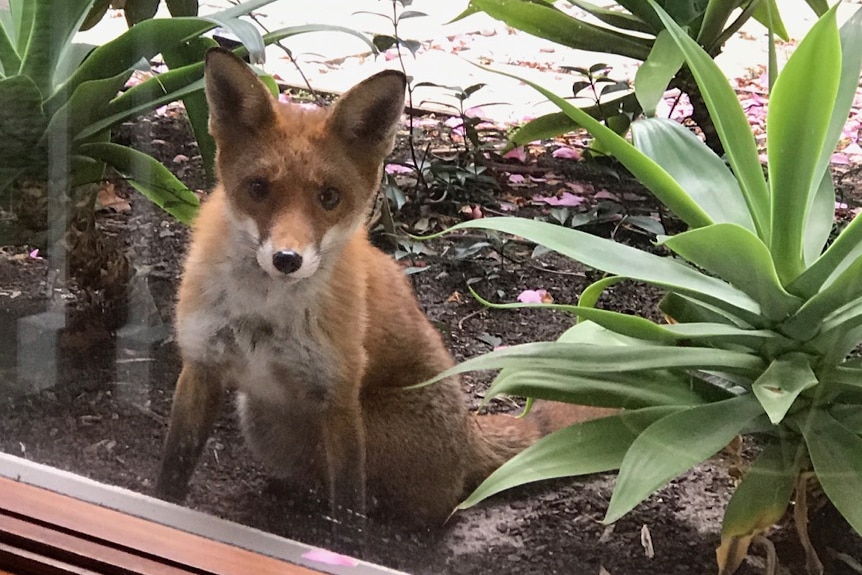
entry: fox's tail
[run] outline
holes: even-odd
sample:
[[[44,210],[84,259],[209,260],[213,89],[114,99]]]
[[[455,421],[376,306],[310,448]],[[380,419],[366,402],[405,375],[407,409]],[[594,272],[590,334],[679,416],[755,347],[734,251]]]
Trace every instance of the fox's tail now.
[[[505,462],[544,436],[573,424],[611,415],[619,410],[537,400],[526,417],[520,418],[505,414],[480,415],[470,418],[474,431],[471,435],[474,439],[473,473],[468,479],[468,487],[474,488]]]

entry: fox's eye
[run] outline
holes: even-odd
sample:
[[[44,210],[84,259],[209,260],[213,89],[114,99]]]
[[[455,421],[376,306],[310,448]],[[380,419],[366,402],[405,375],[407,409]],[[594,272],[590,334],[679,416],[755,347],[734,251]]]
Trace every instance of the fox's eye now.
[[[248,183],[248,192],[253,200],[260,201],[266,198],[269,192],[269,182],[263,178],[255,178]]]
[[[327,186],[322,188],[319,194],[319,200],[322,206],[326,210],[332,210],[339,204],[341,197],[340,191],[336,188],[331,186]]]

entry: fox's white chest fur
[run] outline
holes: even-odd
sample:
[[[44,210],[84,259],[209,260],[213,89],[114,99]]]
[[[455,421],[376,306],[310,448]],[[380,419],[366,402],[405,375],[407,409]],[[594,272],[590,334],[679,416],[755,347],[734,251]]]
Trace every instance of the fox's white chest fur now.
[[[324,403],[332,387],[333,373],[327,367],[332,365],[333,350],[316,321],[315,305],[317,277],[295,282],[270,277],[251,259],[229,258],[212,265],[209,281],[203,282],[202,301],[198,309],[182,318],[178,325],[178,341],[186,359],[218,368],[232,387],[258,401],[304,411]]]

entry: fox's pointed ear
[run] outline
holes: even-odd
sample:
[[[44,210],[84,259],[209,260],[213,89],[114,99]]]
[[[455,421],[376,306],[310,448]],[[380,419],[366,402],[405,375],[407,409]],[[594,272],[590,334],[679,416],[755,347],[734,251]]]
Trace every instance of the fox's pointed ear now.
[[[334,106],[329,121],[329,128],[365,153],[372,150],[382,157],[391,152],[398,123],[404,108],[406,78],[403,73],[393,70],[387,70],[374,75],[360,83],[341,96]]]
[[[257,129],[270,124],[276,119],[272,103],[272,97],[268,90],[246,63],[229,51],[222,48],[212,48],[206,53],[205,64],[205,78],[206,92],[210,113],[210,130],[215,137],[220,132],[240,128]]]

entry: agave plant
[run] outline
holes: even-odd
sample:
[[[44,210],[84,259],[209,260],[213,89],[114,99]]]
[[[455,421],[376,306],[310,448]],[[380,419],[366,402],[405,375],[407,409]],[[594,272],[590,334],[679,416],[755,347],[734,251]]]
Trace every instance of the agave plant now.
[[[514,346],[466,361],[439,377],[472,370],[502,368],[487,397],[502,393],[622,409],[618,414],[568,428],[545,438],[495,472],[460,506],[467,507],[510,486],[552,477],[571,476],[620,469],[604,522],[617,520],[672,479],[718,452],[740,433],[757,436],[761,450],[741,480],[726,509],[718,558],[721,573],[732,573],[745,557],[750,542],[780,519],[794,497],[800,535],[805,544],[805,479],[815,476],[822,490],[858,534],[862,531],[862,364],[854,352],[862,341],[862,219],[856,218],[832,238],[835,196],[829,163],[858,86],[862,56],[862,11],[838,30],[834,7],[826,12],[809,32],[776,79],[769,100],[765,175],[748,121],[728,81],[707,53],[664,10],[650,2],[696,78],[725,148],[729,167],[689,130],[667,119],[645,118],[632,123],[633,144],[547,90],[531,83],[612,152],[654,195],[690,227],[687,231],[658,240],[674,255],[664,257],[549,223],[513,218],[492,218],[467,222],[450,229],[479,228],[516,234],[613,275],[585,289],[577,306],[546,306],[570,311],[581,320],[557,341]],[[611,284],[629,279],[650,283],[666,290],[660,309],[674,322],[665,324],[593,307],[600,294]],[[810,570],[816,572],[819,563],[813,549],[806,543]]]
[[[588,17],[575,17],[544,0],[469,0],[468,7],[459,19],[480,11],[526,33],[575,49],[628,57],[645,63],[644,74],[658,80],[662,88],[673,78],[674,84],[691,97],[694,119],[703,130],[711,147],[719,150],[720,144],[714,134],[713,127],[697,86],[687,69],[680,69],[684,61],[678,59],[664,21],[656,16],[649,4],[640,0],[617,0],[609,7],[581,0],[568,0]],[[780,17],[777,0],[691,0],[677,1],[659,0],[658,5],[664,9],[674,23],[686,29],[689,35],[713,58],[720,54],[725,42],[753,17],[772,33],[786,41],[787,33]],[[512,144],[519,145],[568,132],[577,127],[575,120],[563,113],[554,113],[537,118],[526,124],[512,136]],[[629,118],[638,114],[643,103],[631,93],[599,105],[586,108],[594,117],[602,117],[621,134],[628,127]],[[828,8],[826,0],[805,0],[816,15],[822,15]]]

